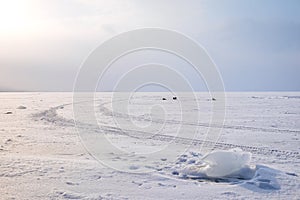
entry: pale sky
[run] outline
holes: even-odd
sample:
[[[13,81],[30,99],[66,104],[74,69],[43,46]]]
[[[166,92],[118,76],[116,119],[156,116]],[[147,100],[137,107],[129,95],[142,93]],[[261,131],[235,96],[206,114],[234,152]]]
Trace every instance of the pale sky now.
[[[72,91],[77,72],[81,64],[91,51],[104,41],[120,33],[134,29],[148,27],[157,27],[175,30],[192,38],[205,47],[209,54],[216,64],[221,73],[226,91],[300,91],[300,0],[191,0],[187,1],[171,0],[65,0],[0,0],[0,91]],[[191,80],[193,87],[197,90],[201,90],[203,83]]]

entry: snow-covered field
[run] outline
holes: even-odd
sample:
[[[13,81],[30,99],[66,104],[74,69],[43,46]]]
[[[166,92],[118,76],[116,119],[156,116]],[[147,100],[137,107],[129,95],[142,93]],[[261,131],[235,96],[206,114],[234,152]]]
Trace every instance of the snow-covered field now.
[[[300,93],[226,93],[226,116],[220,137],[217,143],[210,141],[209,146],[216,148],[213,152],[203,157],[202,145],[209,127],[220,126],[210,123],[212,112],[211,106],[215,103],[207,93],[197,93],[199,107],[194,107],[191,99],[182,95],[174,101],[169,93],[139,93],[133,96],[125,113],[113,109],[122,99],[113,98],[112,93],[97,93],[94,104],[97,127],[89,123],[90,113],[79,113],[83,120],[74,122],[73,103],[72,93],[0,93],[0,199],[300,199],[300,136]],[[88,152],[92,140],[85,140],[83,130],[94,134],[104,135],[111,145],[99,152]],[[84,99],[80,102],[73,102],[84,108],[86,103]],[[195,123],[193,117],[199,114],[199,121]],[[104,142],[95,140],[96,145],[104,145]],[[184,132],[177,131],[184,125]],[[163,102],[162,97],[168,98]]]

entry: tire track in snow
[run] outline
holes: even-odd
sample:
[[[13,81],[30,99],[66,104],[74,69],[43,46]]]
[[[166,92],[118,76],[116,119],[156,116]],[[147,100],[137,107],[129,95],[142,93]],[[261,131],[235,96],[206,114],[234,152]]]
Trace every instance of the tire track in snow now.
[[[296,133],[300,134],[300,130],[279,129],[273,128],[253,127],[249,126],[229,125],[224,124],[223,126],[214,124],[204,123],[194,123],[174,120],[152,119],[154,118],[150,119],[142,117],[138,117],[123,113],[113,112],[104,106],[104,105],[109,103],[104,103],[99,105],[101,113],[105,114],[107,116],[113,116],[127,119],[131,118],[135,120],[140,121],[152,122],[161,124],[163,123],[176,124],[180,124],[192,126],[198,126],[208,128],[214,127],[215,128],[231,129],[242,130],[259,131],[263,132],[280,133]]]
[[[295,159],[300,159],[300,153],[296,151],[290,151],[274,149],[266,147],[258,147],[246,145],[234,144],[229,143],[208,141],[197,139],[193,139],[175,136],[166,135],[162,134],[153,134],[148,132],[125,129],[121,129],[117,127],[104,125],[102,126],[95,126],[91,124],[87,124],[82,122],[76,122],[76,124],[80,124],[80,126],[93,131],[104,134],[110,134],[121,135],[130,137],[134,137],[125,133],[128,132],[133,132],[137,135],[136,139],[145,139],[161,141],[168,142],[174,142],[180,144],[188,144],[196,146],[200,145],[205,144],[212,146],[216,149],[222,149],[241,148],[242,150],[250,152],[254,154],[272,155],[274,156],[281,157],[284,159],[291,158]],[[58,126],[69,127],[74,127],[75,123],[73,119],[67,119],[57,114],[57,110],[63,107],[68,106],[73,104],[72,102],[67,104],[63,104],[35,114],[32,116],[34,120],[42,120],[49,123],[54,124]],[[295,133],[300,133],[300,131],[274,129],[266,128],[249,127],[239,126],[231,126],[225,125],[225,128],[230,128],[244,130],[262,131],[279,132],[283,132],[285,131]],[[100,105],[100,111],[107,116],[112,116],[112,112],[107,108],[103,106],[112,102],[105,102]],[[114,116],[121,117],[131,117],[137,120],[142,120],[138,117],[133,116],[126,114],[118,113],[114,113]],[[187,125],[196,126],[203,126],[209,128],[209,124],[198,124],[183,122]],[[181,123],[180,121],[170,120],[165,120],[169,123]],[[157,120],[151,120],[157,123],[164,123],[164,120],[155,119]],[[89,101],[82,101],[76,103],[84,103]],[[143,121],[148,119],[144,118]]]

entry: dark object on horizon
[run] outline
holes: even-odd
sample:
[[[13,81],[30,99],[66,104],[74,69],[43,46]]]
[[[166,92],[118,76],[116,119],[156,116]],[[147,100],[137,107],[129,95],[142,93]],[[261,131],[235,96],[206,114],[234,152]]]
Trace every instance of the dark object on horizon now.
[[[214,98],[212,98],[212,101],[216,101],[216,99]]]
[[[166,98],[162,98],[162,100],[168,100]]]
[[[13,114],[13,113],[9,111],[9,112],[4,113],[6,114]]]
[[[179,172],[175,171],[173,171],[172,174],[175,175],[179,175]]]
[[[174,95],[173,100],[177,100],[177,97],[175,96]]]
[[[22,106],[17,107],[17,109],[26,109],[26,107],[21,105]]]

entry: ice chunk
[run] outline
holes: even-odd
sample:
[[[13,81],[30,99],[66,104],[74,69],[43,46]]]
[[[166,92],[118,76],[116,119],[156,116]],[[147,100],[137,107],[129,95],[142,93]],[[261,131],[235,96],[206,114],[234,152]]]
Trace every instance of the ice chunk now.
[[[210,177],[223,177],[234,173],[240,170],[249,164],[251,160],[251,153],[247,152],[244,152],[240,149],[233,149],[228,151],[222,150],[214,151],[204,156],[203,160],[208,166],[206,169],[206,175]]]
[[[202,158],[201,162],[199,162],[195,165],[190,165],[183,170],[183,174],[190,176],[197,177],[210,177],[214,178],[223,177],[236,177],[243,178],[247,179],[253,177],[253,172],[249,166],[251,159],[251,153],[247,152],[243,152],[241,149],[235,148],[237,149],[225,150],[220,150],[214,151],[208,154]]]

